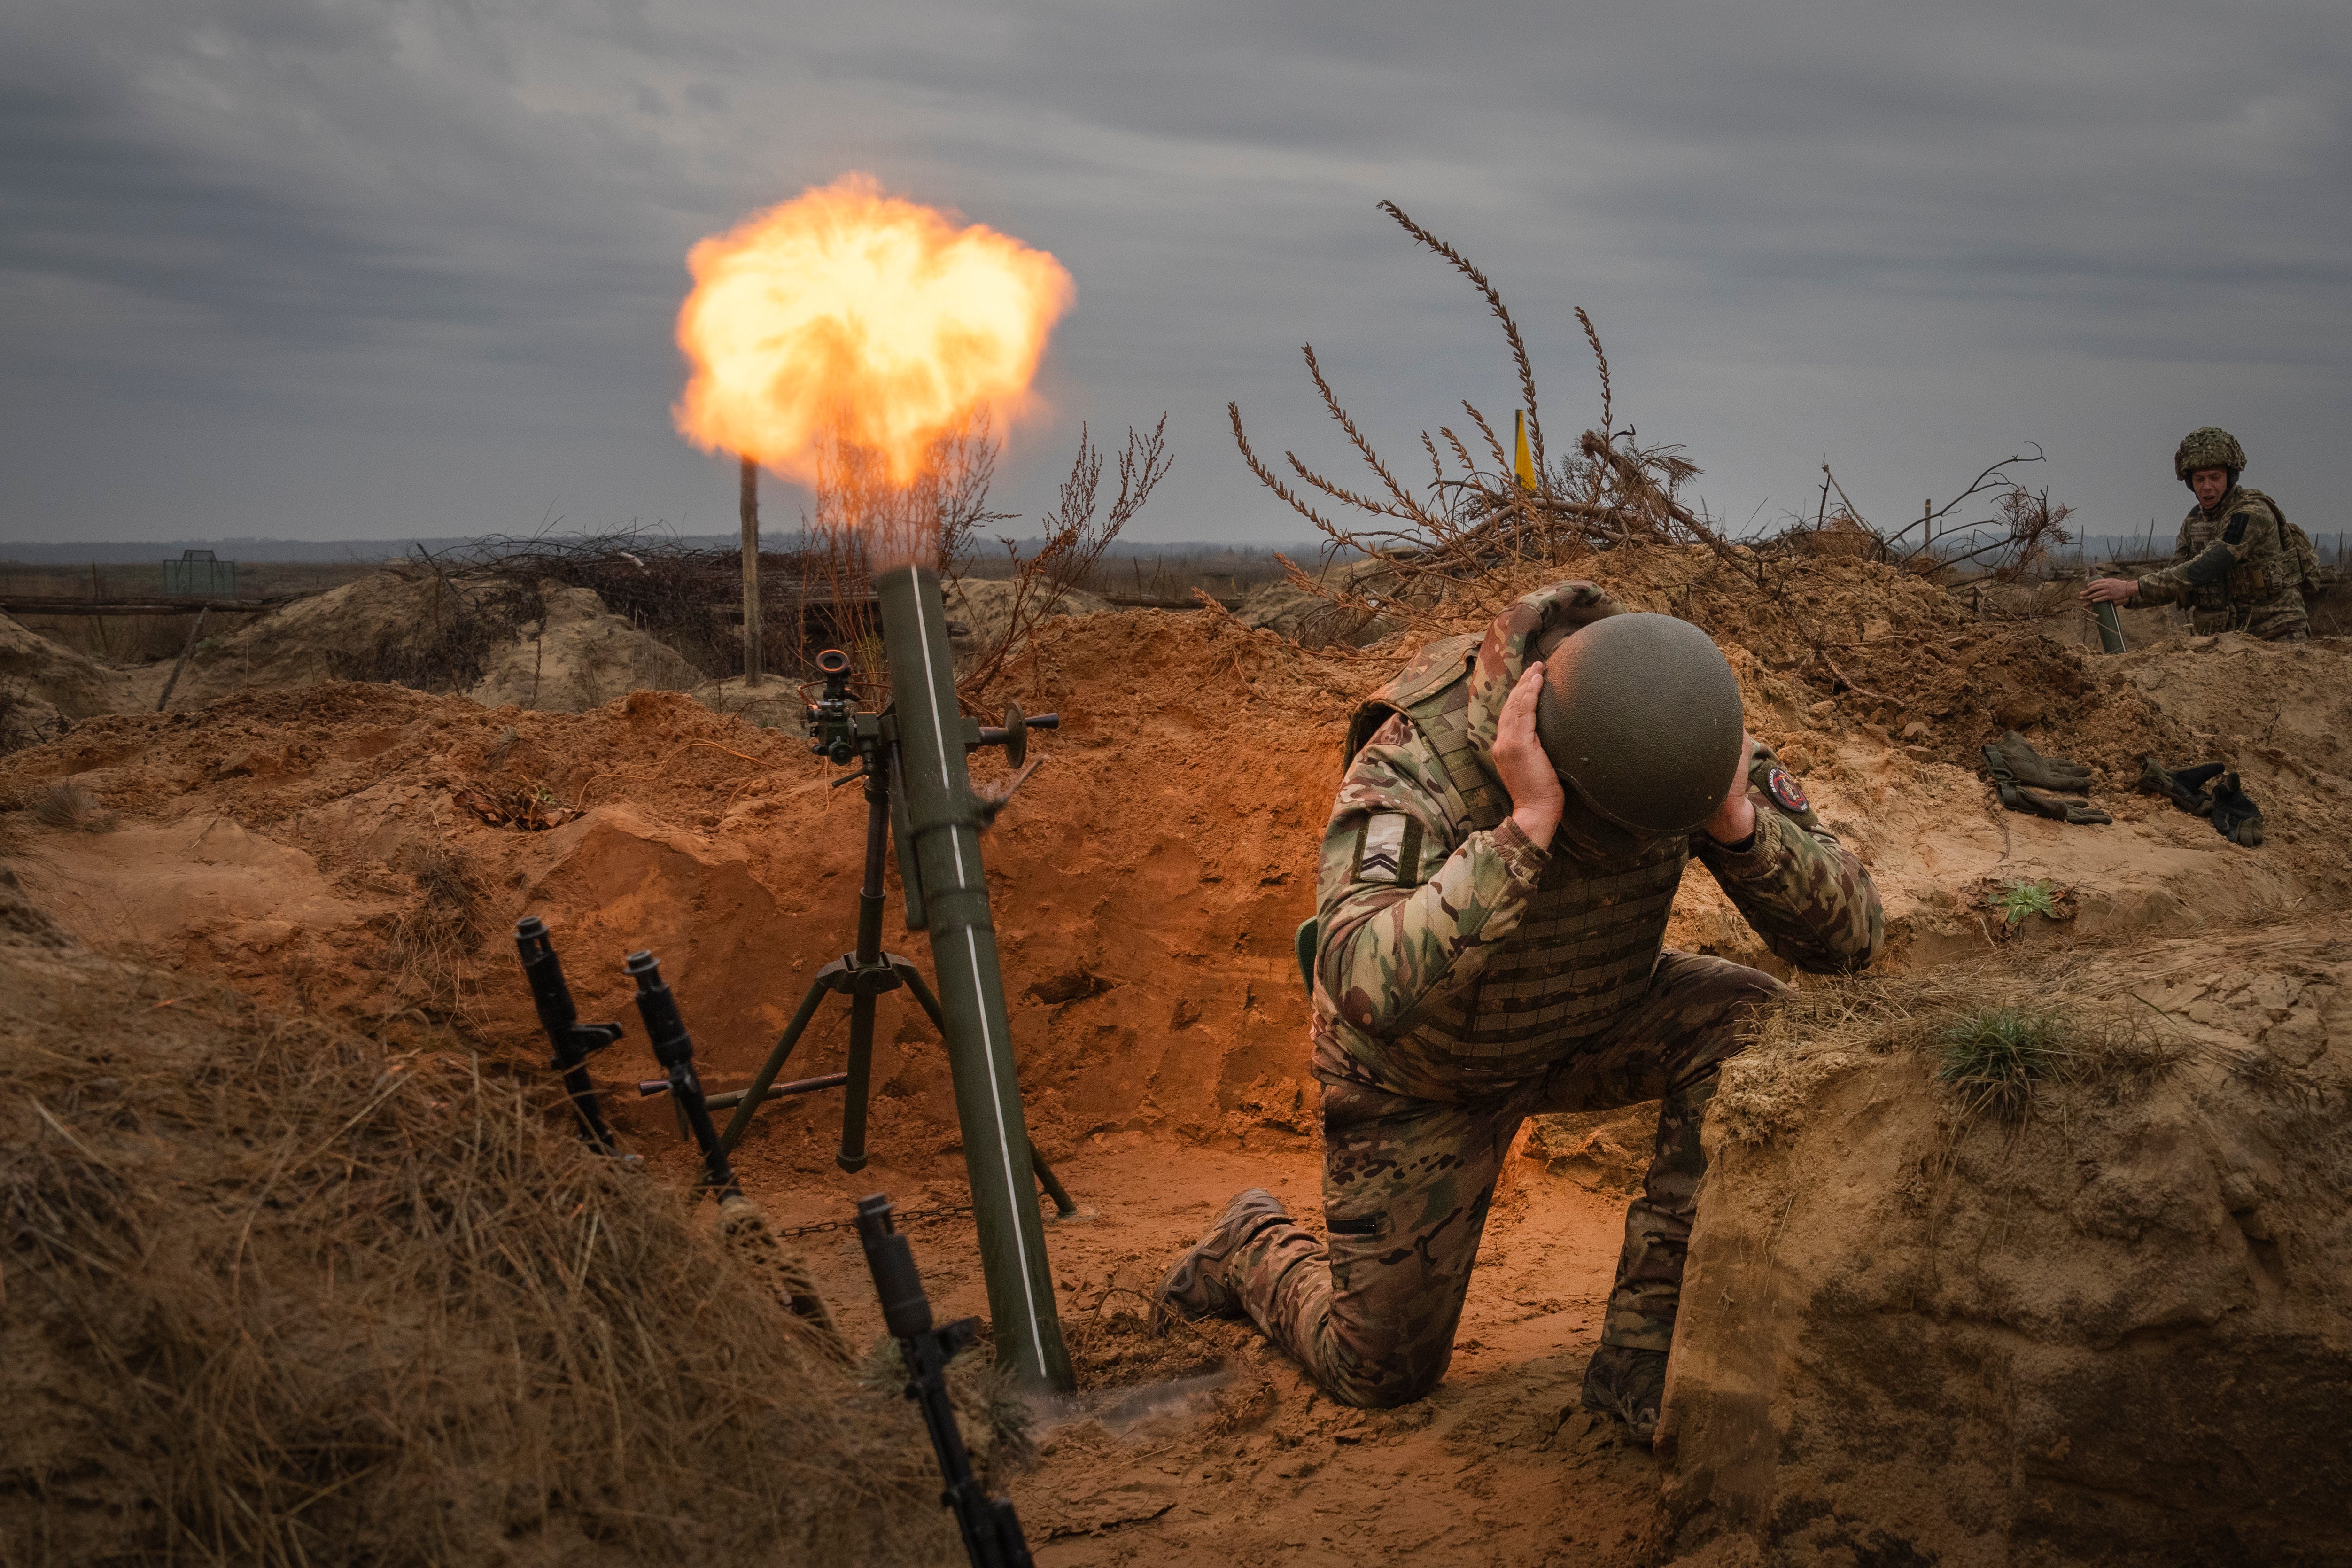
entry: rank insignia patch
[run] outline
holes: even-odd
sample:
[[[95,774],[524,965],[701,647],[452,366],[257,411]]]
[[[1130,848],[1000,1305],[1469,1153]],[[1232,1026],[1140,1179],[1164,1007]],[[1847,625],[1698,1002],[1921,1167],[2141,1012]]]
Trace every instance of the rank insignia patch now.
[[[1807,796],[1792,776],[1783,768],[1776,766],[1769,771],[1767,779],[1767,787],[1775,802],[1790,813],[1801,814],[1811,806]]]

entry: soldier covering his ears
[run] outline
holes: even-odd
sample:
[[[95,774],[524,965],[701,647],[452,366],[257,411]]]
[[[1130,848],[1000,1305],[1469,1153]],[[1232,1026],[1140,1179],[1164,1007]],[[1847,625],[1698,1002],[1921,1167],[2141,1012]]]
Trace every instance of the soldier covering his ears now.
[[[1244,1191],[1160,1284],[1160,1300],[1183,1317],[1248,1315],[1339,1402],[1384,1408],[1422,1397],[1444,1373],[1499,1166],[1526,1115],[1663,1101],[1654,1162],[1633,1205],[1599,1350],[1585,1376],[1585,1405],[1622,1415],[1643,1442],[1654,1430],[1703,1155],[1698,1123],[1748,1009],[1781,988],[1769,974],[1723,960],[1664,950],[1664,933],[1685,863],[1695,852],[1776,954],[1809,972],[1860,970],[1882,944],[1883,910],[1866,871],[1817,821],[1797,783],[1744,731],[1737,679],[1706,635],[1673,616],[1627,613],[1591,584],[1573,581],[1523,596],[1484,632],[1431,644],[1356,717],[1349,765],[1324,836],[1319,869],[1312,1068],[1323,1095],[1326,1240],[1294,1222],[1264,1190]]]

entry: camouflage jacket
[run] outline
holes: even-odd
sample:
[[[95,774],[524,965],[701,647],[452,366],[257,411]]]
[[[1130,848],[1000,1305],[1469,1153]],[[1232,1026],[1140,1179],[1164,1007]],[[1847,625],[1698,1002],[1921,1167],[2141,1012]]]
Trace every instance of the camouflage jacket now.
[[[2302,571],[2276,514],[2263,497],[2241,486],[2232,488],[2210,513],[2200,506],[2191,508],[2179,531],[2174,565],[2137,579],[2136,598],[2144,603],[2181,603],[2190,606],[2195,630],[2202,635],[2239,629],[2266,639],[2307,634],[2307,618],[2300,589]]]
[[[1604,1034],[1646,992],[1684,862],[1694,851],[1775,953],[1804,970],[1835,973],[1866,966],[1883,941],[1883,910],[1867,872],[1818,822],[1799,790],[1760,745],[1749,780],[1758,826],[1746,845],[1727,848],[1700,833],[1628,849],[1582,838],[1568,821],[1545,849],[1520,833],[1493,768],[1491,748],[1502,705],[1543,630],[1618,612],[1592,584],[1570,583],[1525,596],[1490,625],[1472,657],[1465,638],[1432,646],[1388,690],[1402,697],[1351,762],[1327,826],[1320,856],[1315,1000],[1317,1074],[1431,1100],[1473,1098],[1521,1082]],[[1504,1016],[1530,1021],[1534,1051],[1487,1046],[1480,1026]],[[1466,735],[1425,721],[1433,690],[1466,701]],[[1481,984],[1490,968],[1510,979],[1499,988]]]

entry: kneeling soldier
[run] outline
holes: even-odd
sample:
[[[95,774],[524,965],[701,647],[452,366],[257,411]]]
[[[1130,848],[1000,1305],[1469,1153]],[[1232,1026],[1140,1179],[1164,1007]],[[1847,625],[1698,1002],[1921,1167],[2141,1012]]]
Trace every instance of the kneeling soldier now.
[[[1744,731],[1737,679],[1706,635],[1673,616],[1627,613],[1588,583],[1568,583],[1522,597],[1484,633],[1432,644],[1356,718],[1350,763],[1322,843],[1311,1068],[1323,1088],[1326,1241],[1296,1224],[1264,1190],[1244,1191],[1161,1283],[1160,1299],[1182,1317],[1248,1315],[1339,1401],[1382,1408],[1422,1397],[1444,1376],[1500,1164],[1526,1115],[1663,1101],[1653,1164],[1633,1205],[1601,1342],[1585,1376],[1584,1405],[1622,1415],[1645,1443],[1654,1430],[1703,1155],[1699,1121],[1748,1009],[1781,989],[1767,973],[1718,959],[1664,951],[1663,938],[1685,862],[1695,852],[1777,954],[1811,972],[1854,971],[1868,963],[1883,940],[1883,911],[1867,873],[1817,822],[1797,784]]]

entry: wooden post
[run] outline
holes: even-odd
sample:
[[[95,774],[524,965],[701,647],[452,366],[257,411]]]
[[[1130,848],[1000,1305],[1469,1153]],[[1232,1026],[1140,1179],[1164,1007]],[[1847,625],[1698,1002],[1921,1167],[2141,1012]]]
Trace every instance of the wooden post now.
[[[761,684],[762,626],[759,572],[758,464],[752,457],[743,456],[740,461],[740,509],[742,558],[744,672],[746,688],[756,688]]]
[[[194,623],[172,672],[159,698],[155,710],[160,713],[163,711],[178,682],[201,636],[209,606],[199,608]]]

